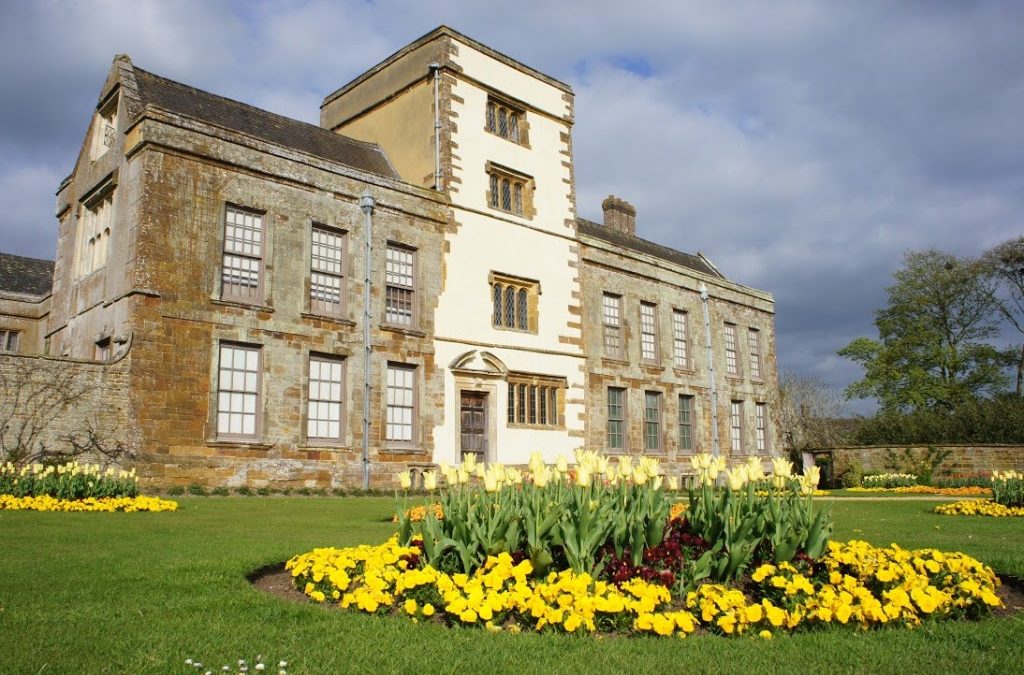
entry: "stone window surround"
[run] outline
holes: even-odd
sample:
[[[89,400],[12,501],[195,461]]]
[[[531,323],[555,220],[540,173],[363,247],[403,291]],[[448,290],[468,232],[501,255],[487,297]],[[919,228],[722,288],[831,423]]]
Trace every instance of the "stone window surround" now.
[[[80,200],[76,224],[77,230],[76,253],[74,268],[76,282],[105,267],[109,252],[109,242],[115,216],[115,206],[114,201],[118,179],[117,172],[113,172],[102,180]],[[98,222],[99,212],[106,205],[103,223]],[[98,251],[102,252],[101,260],[97,260]],[[100,231],[95,231],[97,226],[101,227]],[[89,262],[85,264],[87,255]]]
[[[488,281],[492,306],[491,324],[494,329],[536,334],[539,330],[539,297],[542,293],[540,281],[499,272],[491,271],[488,276]],[[509,287],[515,289],[513,326],[507,325],[507,311],[508,307],[506,294]],[[502,322],[497,321],[495,291],[496,287],[501,287],[503,295],[501,300]],[[521,327],[520,313],[523,309],[520,304],[521,300],[520,291],[525,291],[526,304],[525,311],[526,327]]]
[[[90,140],[89,157],[90,161],[96,161],[105,155],[116,143],[116,137],[118,126],[118,111],[120,99],[120,88],[118,85],[97,108],[94,118],[94,124]]]
[[[517,217],[529,220],[536,216],[533,197],[535,189],[535,182],[533,177],[508,167],[488,160],[485,164],[485,173],[488,177],[485,198],[485,203],[488,208]],[[515,211],[515,197],[513,193],[511,206],[508,210],[501,206],[501,195],[493,192],[491,185],[494,176],[499,181],[508,180],[513,186],[517,184],[521,186],[522,198],[522,210],[520,214]]]
[[[528,135],[529,125],[527,119],[527,112],[524,106],[511,103],[508,99],[492,93],[488,93],[484,117],[484,130],[488,133],[526,148],[530,148]],[[504,136],[500,131],[500,115],[503,110],[508,121],[507,132]],[[515,116],[515,122],[511,119]]]

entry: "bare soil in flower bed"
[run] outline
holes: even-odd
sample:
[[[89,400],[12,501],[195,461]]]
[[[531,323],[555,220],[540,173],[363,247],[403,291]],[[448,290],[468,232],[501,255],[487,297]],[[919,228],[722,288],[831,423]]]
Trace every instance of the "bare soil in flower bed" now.
[[[307,596],[294,586],[291,574],[285,567],[285,563],[281,562],[260,567],[246,576],[256,589],[286,601],[331,606],[331,603],[317,603]],[[1024,611],[1024,579],[1007,575],[1000,576],[1001,585],[997,590],[997,594],[1005,605],[992,610],[992,617],[1008,617]]]

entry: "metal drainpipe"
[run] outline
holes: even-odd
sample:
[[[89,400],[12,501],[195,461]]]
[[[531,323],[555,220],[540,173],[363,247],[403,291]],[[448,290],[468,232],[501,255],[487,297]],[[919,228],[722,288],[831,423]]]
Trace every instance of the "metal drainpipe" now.
[[[435,163],[434,182],[434,189],[437,191],[443,191],[442,180],[442,175],[440,159],[440,138],[442,125],[441,125],[439,93],[440,69],[440,64],[436,62],[429,64],[428,68],[433,74],[434,119],[435,140],[434,157]]]
[[[372,229],[373,223],[372,216],[375,205],[375,200],[368,188],[362,195],[359,202],[360,207],[364,214],[364,305],[363,328],[364,352],[364,387],[362,428],[363,436],[363,490],[369,489],[370,473],[369,441],[370,425],[370,405],[372,366],[371,321],[372,317],[371,304]]]
[[[716,383],[716,377],[713,359],[712,336],[709,312],[709,292],[703,281],[700,286],[700,296],[702,303],[704,323],[709,383],[711,395],[712,445],[712,454],[716,457],[720,456],[718,421],[718,395]]]

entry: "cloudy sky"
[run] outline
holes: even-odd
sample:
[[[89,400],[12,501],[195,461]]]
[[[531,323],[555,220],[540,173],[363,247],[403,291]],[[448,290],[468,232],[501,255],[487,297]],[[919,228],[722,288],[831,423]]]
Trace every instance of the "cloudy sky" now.
[[[0,195],[0,251],[52,259],[55,239],[54,190],[71,169],[111,59],[122,51],[147,70],[315,124],[323,96],[442,22],[573,86],[576,93],[575,156],[579,215],[600,221],[600,200],[613,192],[638,208],[638,235],[686,251],[704,251],[731,279],[775,293],[780,367],[843,387],[861,372],[834,353],[857,335],[876,335],[871,319],[905,250],[935,247],[967,256],[1024,231],[1024,2],[876,2],[671,2],[590,2],[453,0],[445,2],[135,0],[131,2],[0,2]]]

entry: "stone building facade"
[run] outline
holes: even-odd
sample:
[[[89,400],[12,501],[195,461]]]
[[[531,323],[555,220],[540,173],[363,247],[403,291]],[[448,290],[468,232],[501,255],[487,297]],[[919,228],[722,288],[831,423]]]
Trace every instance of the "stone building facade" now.
[[[154,75],[116,57],[75,169],[58,191],[59,232],[50,314],[39,323],[50,355],[118,366],[125,371],[125,427],[140,471],[155,483],[321,486],[357,485],[368,471],[371,484],[389,484],[396,469],[458,462],[468,452],[488,461],[522,464],[538,449],[551,461],[579,447],[662,456],[668,471],[682,474],[693,451],[769,455],[778,440],[767,400],[776,379],[772,296],[728,281],[706,258],[670,250],[635,236],[636,211],[621,199],[606,199],[604,225],[577,218],[572,149],[573,95],[570,87],[443,26],[392,55],[323,100],[320,127],[291,120]]]

